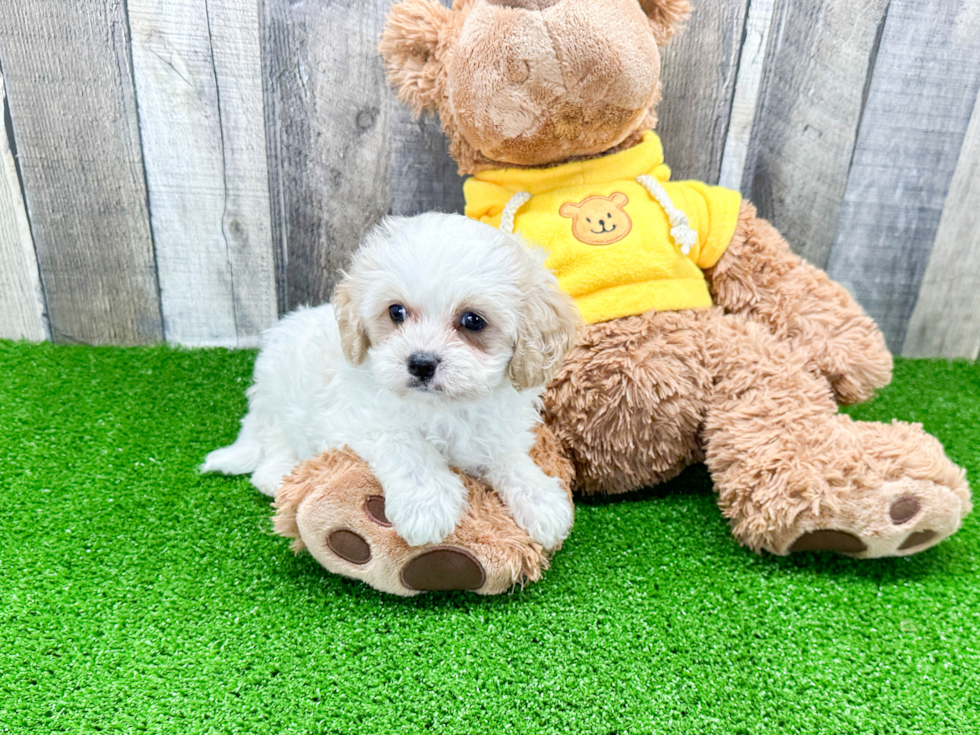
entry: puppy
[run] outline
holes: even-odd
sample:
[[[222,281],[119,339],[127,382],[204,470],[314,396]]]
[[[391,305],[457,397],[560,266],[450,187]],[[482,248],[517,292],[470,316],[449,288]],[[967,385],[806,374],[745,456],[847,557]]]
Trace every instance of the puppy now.
[[[543,264],[545,253],[529,251],[520,241],[489,226],[458,215],[430,213],[411,218],[389,218],[367,237],[329,305],[296,310],[265,333],[249,393],[249,408],[236,443],[210,453],[201,469],[232,474],[252,473],[251,480],[263,493],[274,495],[282,480],[298,463],[325,450],[348,446],[367,462],[384,489],[387,517],[410,546],[439,542],[452,532],[466,510],[467,491],[450,466],[486,480],[500,494],[518,524],[547,549],[556,547],[570,529],[574,513],[559,481],[546,475],[530,458],[541,393],[571,347],[581,322],[576,307]]]

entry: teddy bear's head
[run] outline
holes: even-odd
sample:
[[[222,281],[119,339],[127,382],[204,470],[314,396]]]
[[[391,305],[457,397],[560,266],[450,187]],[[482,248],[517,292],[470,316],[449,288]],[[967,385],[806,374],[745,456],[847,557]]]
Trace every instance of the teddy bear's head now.
[[[653,111],[660,98],[660,50],[691,11],[687,0],[456,0],[451,10],[435,0],[406,0],[392,8],[379,46],[391,81],[401,99],[417,113],[437,111],[451,143],[451,153],[465,174],[489,168],[542,166],[598,154],[639,139],[639,134],[656,123]]]

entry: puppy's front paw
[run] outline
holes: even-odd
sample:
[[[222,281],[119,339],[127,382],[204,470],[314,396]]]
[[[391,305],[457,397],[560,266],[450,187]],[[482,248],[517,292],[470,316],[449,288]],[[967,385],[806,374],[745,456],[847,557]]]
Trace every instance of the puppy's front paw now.
[[[516,523],[547,550],[555,549],[567,536],[573,523],[574,515],[573,507],[561,481],[556,478],[544,476],[541,481],[520,489],[515,492],[508,493],[507,502]]]
[[[398,534],[412,547],[441,542],[451,533],[462,518],[465,510],[466,491],[461,481],[454,475],[448,480],[431,482],[428,487],[405,489],[385,488],[386,514]]]

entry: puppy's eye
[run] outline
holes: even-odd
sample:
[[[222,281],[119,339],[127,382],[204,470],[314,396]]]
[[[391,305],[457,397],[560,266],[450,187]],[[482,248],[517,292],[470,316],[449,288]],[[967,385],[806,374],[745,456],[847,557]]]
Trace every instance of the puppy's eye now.
[[[488,325],[485,319],[479,315],[473,312],[466,312],[462,317],[460,323],[463,328],[472,331],[479,331],[483,329]]]
[[[404,322],[407,317],[407,309],[402,305],[396,304],[389,307],[388,313],[392,321],[397,324]]]

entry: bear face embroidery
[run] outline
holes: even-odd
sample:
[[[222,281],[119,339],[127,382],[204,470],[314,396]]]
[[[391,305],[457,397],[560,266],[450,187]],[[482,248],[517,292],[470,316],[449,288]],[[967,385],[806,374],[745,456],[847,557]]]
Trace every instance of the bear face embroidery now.
[[[562,205],[559,211],[560,216],[572,219],[572,232],[575,238],[586,244],[602,246],[612,244],[621,240],[628,235],[632,227],[632,221],[624,209],[629,200],[627,196],[619,191],[607,197],[590,196],[577,203],[568,202]]]

